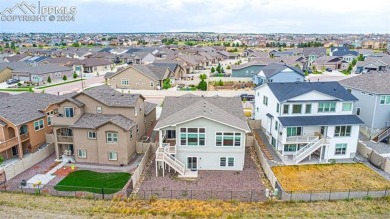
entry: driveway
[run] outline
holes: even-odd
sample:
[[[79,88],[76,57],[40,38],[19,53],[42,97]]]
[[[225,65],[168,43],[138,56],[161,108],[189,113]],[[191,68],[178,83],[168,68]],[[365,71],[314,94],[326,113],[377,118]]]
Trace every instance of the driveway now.
[[[81,81],[80,81],[72,83],[66,84],[65,84],[48,88],[45,89],[45,93],[53,94],[56,95],[59,93],[60,95],[73,92],[75,91],[79,91],[82,89],[82,85]],[[89,79],[83,80],[83,83],[84,89],[91,86],[103,84],[105,80],[103,75],[98,77],[94,77]]]
[[[355,76],[355,74],[348,75],[344,75],[344,74],[336,70],[335,70],[331,72],[325,72],[322,74],[308,74],[310,75],[306,77],[306,80],[309,80],[313,82],[320,81],[338,81],[351,77]]]
[[[6,82],[2,82],[1,84],[0,82],[0,89],[8,88],[10,85],[6,84]]]

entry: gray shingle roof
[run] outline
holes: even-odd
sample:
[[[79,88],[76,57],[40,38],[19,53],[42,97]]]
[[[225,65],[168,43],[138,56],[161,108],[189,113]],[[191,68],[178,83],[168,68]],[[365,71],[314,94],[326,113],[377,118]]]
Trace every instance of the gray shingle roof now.
[[[278,117],[279,120],[284,127],[299,126],[316,126],[337,125],[355,125],[364,124],[364,123],[358,116],[354,115],[330,115],[326,116],[298,116],[282,117]]]
[[[371,73],[367,73],[352,77],[339,81],[339,83],[346,87],[363,91],[371,92],[377,94],[390,94],[390,88],[389,84],[390,78],[390,73],[386,72],[369,72]]]
[[[144,114],[147,115],[154,109],[157,107],[157,104],[152,103],[148,102],[144,102],[144,109],[145,107],[144,112]]]
[[[319,56],[324,55],[326,55],[326,49],[324,47],[312,48],[308,47],[310,48],[304,48],[303,51],[304,56],[306,57],[313,53]]]
[[[276,63],[272,63],[266,66],[262,67],[261,71],[263,71],[264,75],[268,78],[269,78],[279,73],[287,68],[288,68],[301,75],[304,76],[304,74],[301,69],[294,67],[283,64]]]
[[[118,107],[134,107],[139,97],[140,97],[144,98],[139,94],[131,94],[118,92],[118,91],[110,87],[105,85],[100,85],[102,86],[97,86],[87,90],[86,90],[78,95],[83,94],[84,94],[102,103],[107,106]]]
[[[32,66],[28,63],[22,62],[7,62],[3,63],[0,63],[0,71],[5,70],[3,69],[9,68],[14,70],[18,70],[18,69],[23,67],[27,67]]]
[[[249,128],[247,124],[246,119],[243,113],[243,109],[240,97],[223,97],[217,96],[209,97],[205,97],[188,94],[177,97],[166,97],[164,101],[161,115],[155,129],[156,129],[180,123],[199,117],[205,117],[249,132]]]
[[[57,64],[39,64],[41,65],[31,66],[33,65],[28,66],[20,67],[14,70],[14,72],[21,73],[22,73],[43,74],[57,72],[68,71],[72,70],[72,68],[64,66],[61,66]]]
[[[315,91],[334,97],[337,101],[337,99],[345,101],[355,101],[358,99],[350,93],[337,82],[290,82],[286,83],[268,83],[264,86],[269,86],[269,87],[279,101],[285,101],[290,99],[310,92]]]
[[[0,99],[0,116],[9,121],[15,125],[18,125],[38,119],[46,115],[46,114],[40,111],[47,108],[51,104],[57,103],[63,100],[64,96],[57,96],[49,94],[39,93],[22,93],[24,94],[12,95],[8,96]]]
[[[122,115],[118,114],[106,115],[108,114],[96,114],[84,113],[76,122],[75,124],[70,126],[72,128],[94,129],[95,129],[108,123],[112,123],[125,130],[128,130],[132,128],[132,127],[137,123],[132,120],[127,118]]]

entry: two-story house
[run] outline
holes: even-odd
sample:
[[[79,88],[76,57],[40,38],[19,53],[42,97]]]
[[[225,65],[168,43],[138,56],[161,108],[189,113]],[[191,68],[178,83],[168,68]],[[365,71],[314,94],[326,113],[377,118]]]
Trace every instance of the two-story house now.
[[[305,58],[306,58],[308,62],[308,66],[311,66],[314,61],[320,57],[327,55],[326,54],[326,49],[324,47],[312,48],[308,47],[310,48],[304,48],[303,50],[303,54]]]
[[[274,63],[272,63],[265,66],[260,69],[260,72],[253,76],[253,83],[257,85],[260,85],[264,83],[273,82],[294,82],[298,81],[302,82],[305,80],[305,76],[303,72],[300,68],[295,67],[284,64]]]
[[[49,94],[37,93],[23,93],[23,94],[3,96],[0,100],[0,156],[7,160],[14,158],[22,159],[24,155],[37,151],[40,146],[44,146],[46,142],[46,134],[52,132],[52,125],[51,116],[57,112],[57,108],[55,104],[67,96],[58,96]]]
[[[315,159],[320,162],[332,159],[342,159],[354,157],[356,152],[359,132],[359,126],[363,123],[357,116],[353,114],[353,104],[358,99],[336,82],[293,82],[291,83],[268,83],[256,88],[255,101],[255,119],[261,121],[261,126],[264,130],[270,143],[278,153],[286,164],[294,164],[299,163],[308,158]]]
[[[217,96],[211,97],[197,96],[190,94],[181,96],[165,98],[161,115],[154,129],[159,132],[159,147],[156,153],[156,174],[158,174],[158,168],[162,168],[164,173],[166,165],[178,172],[180,177],[197,177],[197,170],[234,170],[239,171],[243,170],[244,165],[246,134],[250,132],[244,115],[241,101],[239,97],[223,97]]]
[[[363,120],[364,124],[361,128],[361,133],[370,139],[377,141],[381,141],[390,136],[390,88],[389,84],[390,78],[390,74],[385,72],[372,72],[345,79],[339,82],[348,90],[359,99],[354,105],[353,109],[356,114]]]
[[[58,158],[62,155],[74,155],[76,162],[99,164],[122,165],[128,164],[135,154],[136,142],[141,140],[156,119],[155,109],[156,105],[145,101],[144,97],[139,94],[131,94],[119,92],[107,86],[98,86],[74,95],[58,103],[58,113],[52,119],[56,153]]]

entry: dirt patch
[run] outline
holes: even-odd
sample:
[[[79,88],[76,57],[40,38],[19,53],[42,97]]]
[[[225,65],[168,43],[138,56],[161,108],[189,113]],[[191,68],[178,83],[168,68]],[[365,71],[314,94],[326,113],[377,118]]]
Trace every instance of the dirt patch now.
[[[68,175],[72,172],[76,171],[79,168],[75,167],[74,166],[73,170],[71,166],[65,166],[56,171],[54,175],[59,176],[64,176],[64,177]]]

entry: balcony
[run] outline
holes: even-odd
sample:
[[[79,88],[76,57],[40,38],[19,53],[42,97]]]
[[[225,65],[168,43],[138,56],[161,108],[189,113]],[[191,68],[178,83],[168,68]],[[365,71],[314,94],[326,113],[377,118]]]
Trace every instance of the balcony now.
[[[55,126],[68,126],[72,125],[78,120],[80,116],[68,117],[66,117],[61,115],[57,115],[52,117],[52,125]]]
[[[319,138],[319,136],[289,136],[291,137],[286,137],[286,142],[283,144],[295,144],[308,143],[312,141],[317,138]]]
[[[7,150],[17,145],[18,145],[18,137],[13,137],[15,138],[12,138],[2,142],[0,142],[0,152]],[[20,136],[21,142],[23,142],[29,139],[29,133],[25,133],[21,135]]]
[[[57,135],[57,142],[60,143],[72,143],[73,141],[73,136],[69,136]]]

